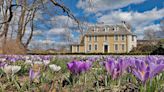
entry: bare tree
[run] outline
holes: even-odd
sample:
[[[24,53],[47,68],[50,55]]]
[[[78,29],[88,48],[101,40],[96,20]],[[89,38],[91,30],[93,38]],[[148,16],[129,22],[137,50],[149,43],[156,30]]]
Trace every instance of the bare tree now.
[[[156,36],[155,34],[155,30],[153,29],[146,29],[148,30],[144,30],[144,39],[149,40],[155,40]]]
[[[54,12],[56,11],[57,13],[60,9],[61,10],[68,15],[68,17],[72,18],[76,23],[80,24],[79,22],[72,13],[62,2],[62,0],[0,0],[0,16],[2,17],[0,21],[0,37],[4,39],[3,42],[3,53],[7,54],[14,54],[14,50],[13,52],[12,50],[16,49],[14,48],[11,49],[12,45],[10,44],[10,45],[7,43],[13,42],[12,44],[16,44],[18,45],[14,45],[18,47],[17,49],[21,49],[15,53],[21,53],[22,52],[27,53],[25,52],[33,36],[33,33],[35,29],[35,21],[37,12],[40,11],[44,12],[43,10],[50,5],[52,5],[57,8]],[[15,17],[17,17],[17,29],[14,30],[17,32],[13,32],[13,30],[10,30],[12,25],[12,22],[16,20],[12,19]],[[26,41],[23,40],[24,37],[26,32],[30,33],[27,35],[30,36],[26,38]],[[20,11],[18,15],[17,16],[15,15],[14,14],[15,11]],[[31,29],[32,30],[27,30],[27,27],[30,27]],[[13,37],[13,33],[14,34],[16,35],[14,39]],[[10,34],[10,40],[8,39],[9,37],[9,32]],[[12,53],[10,52],[12,51]],[[28,26],[29,25],[31,26]],[[7,46],[8,45],[10,46]],[[6,48],[7,47],[9,48]]]

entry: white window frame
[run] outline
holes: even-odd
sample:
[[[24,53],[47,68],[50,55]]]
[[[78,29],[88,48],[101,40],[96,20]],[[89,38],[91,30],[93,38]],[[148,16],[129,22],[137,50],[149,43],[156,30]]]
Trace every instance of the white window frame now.
[[[110,51],[110,47],[109,43],[105,42],[103,44],[103,54],[104,52],[104,48],[105,50],[104,45],[108,45],[108,54]]]
[[[111,30],[109,29],[111,28],[107,27],[107,31]]]
[[[119,31],[119,27],[116,27],[116,31]]]
[[[105,31],[106,33],[107,31],[107,27],[104,27]]]
[[[78,44],[76,50],[78,52],[80,52],[80,46]]]
[[[88,44],[88,51],[92,51],[92,44]],[[90,48],[91,45],[91,50]]]
[[[118,41],[119,37],[118,35],[114,35],[114,41]],[[116,38],[117,38],[117,39],[116,40]]]
[[[98,44],[96,42],[94,45],[94,50],[97,51],[98,49]],[[95,48],[97,45],[97,49]]]
[[[125,35],[121,35],[121,40],[124,41],[125,41]]]
[[[121,44],[121,50],[124,51],[125,51],[125,44]],[[124,49],[123,47],[124,45]]]
[[[97,26],[96,31],[99,31],[99,28]]]
[[[120,45],[116,44],[114,44],[114,51],[117,52],[119,51],[119,46]],[[116,46],[117,45],[117,49],[116,51]]]
[[[88,41],[91,42],[92,40],[92,36],[90,34],[88,37]]]
[[[134,41],[134,36],[132,34],[132,41]]]

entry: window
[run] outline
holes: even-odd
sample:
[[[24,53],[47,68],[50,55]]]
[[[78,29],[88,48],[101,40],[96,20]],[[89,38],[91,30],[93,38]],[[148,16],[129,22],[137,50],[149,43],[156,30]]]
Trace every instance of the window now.
[[[104,37],[105,42],[106,41],[108,40],[108,36],[106,34]]]
[[[96,31],[99,31],[99,28],[96,28]]]
[[[97,46],[98,47],[96,43],[94,47],[96,51],[97,50]]]
[[[92,49],[92,47],[90,43],[89,45],[89,51],[93,50]]]
[[[108,26],[107,28],[108,32],[110,29]]]
[[[77,47],[77,52],[79,52],[79,44]]]
[[[89,36],[89,41],[91,41],[91,36]]]
[[[132,36],[132,41],[134,41],[134,36]]]
[[[116,27],[116,31],[119,31],[119,27]]]
[[[114,47],[115,51],[118,51],[118,44],[115,44]]]
[[[115,41],[118,41],[118,35],[115,35],[114,38]]]
[[[114,31],[118,31],[119,29],[119,27],[114,27],[113,29]]]
[[[122,36],[122,41],[126,40],[125,39],[125,36],[123,34]]]
[[[113,26],[112,30],[114,31],[115,29]]]
[[[104,27],[104,31],[107,32],[107,27]]]
[[[96,27],[95,26],[93,30],[96,31]]]
[[[95,42],[97,42],[97,36],[94,37]]]
[[[125,45],[123,43],[121,47],[122,49],[123,52],[125,49]]]

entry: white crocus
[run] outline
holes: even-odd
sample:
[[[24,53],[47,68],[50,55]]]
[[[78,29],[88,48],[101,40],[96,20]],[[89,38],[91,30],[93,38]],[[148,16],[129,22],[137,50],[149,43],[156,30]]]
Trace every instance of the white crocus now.
[[[50,62],[50,60],[43,60],[44,65],[48,65]]]
[[[32,64],[32,60],[27,60],[26,59],[25,64]]]
[[[21,68],[21,66],[12,66],[12,74],[14,74],[18,72]]]
[[[0,61],[4,62],[6,59],[7,58],[1,58]]]
[[[1,68],[6,74],[14,74],[18,72],[21,68],[21,66],[8,65],[5,65],[5,66]]]
[[[5,65],[5,66],[1,68],[6,74],[11,74],[12,73],[12,69],[11,65]]]
[[[32,65],[32,66],[35,65],[43,65],[43,62],[39,61],[34,61]]]
[[[52,65],[49,65],[50,69],[55,72],[59,71],[61,68],[61,67],[54,64],[50,64]]]

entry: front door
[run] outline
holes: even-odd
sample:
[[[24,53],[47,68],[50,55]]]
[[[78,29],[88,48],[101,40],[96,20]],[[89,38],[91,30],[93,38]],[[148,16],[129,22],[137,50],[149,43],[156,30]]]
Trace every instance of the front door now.
[[[108,45],[104,45],[104,53],[108,53]]]

